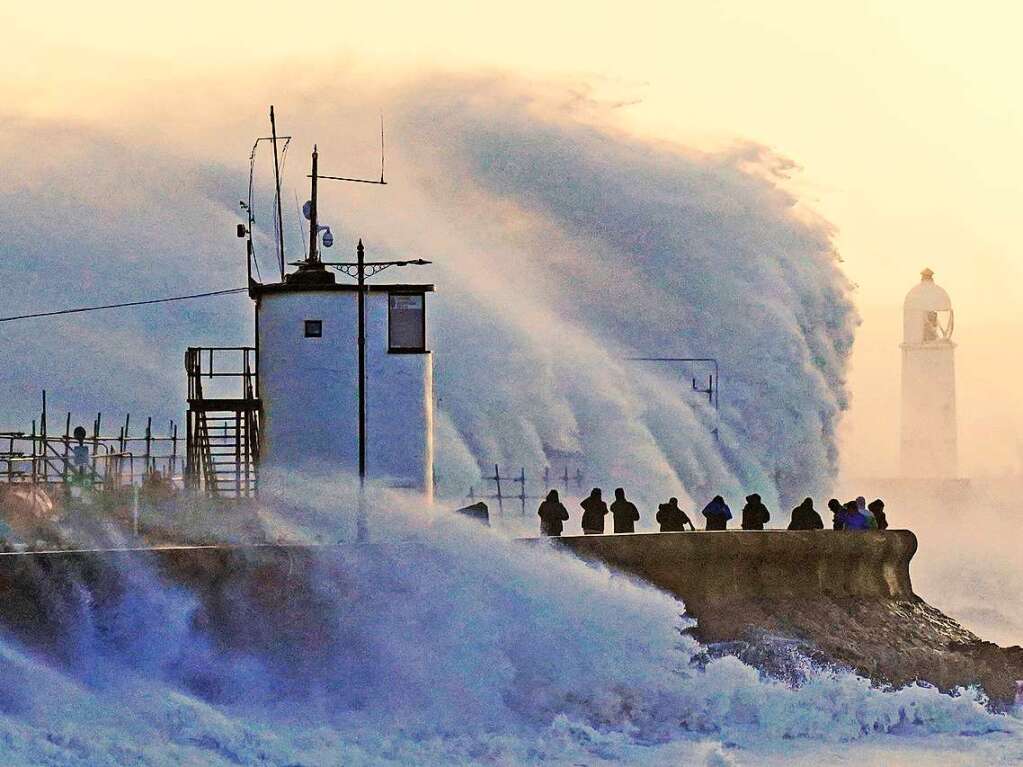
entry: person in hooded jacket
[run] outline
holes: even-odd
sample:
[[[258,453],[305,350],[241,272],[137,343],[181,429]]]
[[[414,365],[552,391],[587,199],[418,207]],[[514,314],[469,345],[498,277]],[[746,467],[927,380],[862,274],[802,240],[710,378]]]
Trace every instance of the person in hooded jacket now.
[[[589,497],[583,500],[580,505],[583,509],[582,522],[582,527],[585,534],[603,534],[605,527],[605,518],[609,511],[607,504],[601,499],[601,489],[593,488]]]
[[[538,512],[540,519],[540,531],[542,536],[559,537],[563,531],[563,523],[569,519],[568,511],[560,502],[557,490],[551,490],[544,501],[540,505]]]
[[[828,508],[832,511],[833,517],[833,530],[841,530],[845,529],[845,522],[846,510],[842,503],[835,498],[831,498],[828,503]]]
[[[765,524],[770,518],[770,514],[765,504],[764,505],[759,494],[752,494],[746,497],[746,503],[743,508],[742,512],[741,529],[746,530],[763,530]]]
[[[865,514],[861,512],[856,501],[854,500],[846,503],[845,506],[844,530],[870,530],[870,522]]]
[[[798,506],[792,511],[791,520],[787,530],[817,530],[824,528],[823,522],[818,512],[814,509],[812,499],[808,497]]]
[[[873,515],[876,522],[876,528],[880,530],[884,530],[888,528],[888,524],[885,512],[884,513],[885,503],[880,499],[875,499],[869,504],[867,508]]]
[[[635,522],[639,520],[640,515],[636,506],[626,499],[624,489],[618,487],[615,491],[615,500],[610,504],[610,509],[613,519],[613,525],[614,533],[631,533],[635,532]]]
[[[656,520],[660,526],[660,532],[685,532],[687,523],[691,530],[695,531],[695,527],[684,511],[679,507],[677,498],[673,497],[666,503],[660,504],[656,516]]]
[[[706,524],[705,529],[709,531],[714,530],[726,530],[728,520],[732,519],[732,513],[721,495],[717,495],[706,505],[702,512],[706,519]]]
[[[873,514],[868,508],[866,500],[863,496],[860,496],[855,499],[856,506],[858,511],[867,521],[867,529],[877,529],[877,521]]]

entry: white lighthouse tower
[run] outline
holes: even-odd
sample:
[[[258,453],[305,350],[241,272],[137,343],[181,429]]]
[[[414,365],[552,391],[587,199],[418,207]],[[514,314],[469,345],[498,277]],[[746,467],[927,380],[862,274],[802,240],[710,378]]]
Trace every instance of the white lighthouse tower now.
[[[958,473],[954,352],[955,346],[951,339],[954,326],[954,317],[950,299],[946,291],[935,283],[930,268],[921,272],[921,282],[908,292],[904,302],[904,336],[902,346],[901,464],[903,477],[954,479]]]
[[[426,295],[434,290],[432,284],[366,283],[366,279],[387,268],[429,263],[422,261],[366,262],[360,240],[355,261],[329,263],[320,259],[319,242],[328,231],[316,222],[316,156],[314,151],[312,197],[309,205],[310,245],[308,256],[277,284],[251,283],[250,294],[255,301],[257,385],[260,405],[259,470],[261,485],[283,482],[301,472],[333,477],[344,476],[423,493],[431,501],[433,492],[433,395],[432,358],[427,344]],[[335,272],[354,280],[339,283]]]

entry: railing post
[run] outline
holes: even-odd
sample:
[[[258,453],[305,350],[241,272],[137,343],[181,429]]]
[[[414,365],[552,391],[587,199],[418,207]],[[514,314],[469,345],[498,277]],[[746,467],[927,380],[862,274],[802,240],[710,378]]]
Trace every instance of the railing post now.
[[[70,451],[70,429],[71,413],[67,412],[65,431],[63,439],[63,448],[64,446],[63,460],[62,483],[66,486],[68,482],[69,465],[68,458]]]
[[[501,484],[501,479],[498,464],[495,463],[495,470],[496,494],[498,502],[499,513],[503,515],[503,502]]]
[[[525,517],[526,509],[526,476],[524,467],[522,467],[520,471],[520,476],[519,481],[521,486],[520,488],[521,515]]]
[[[145,461],[142,475],[144,479],[150,471],[151,449],[152,438],[151,427],[152,419],[150,415],[147,420],[145,435]]]

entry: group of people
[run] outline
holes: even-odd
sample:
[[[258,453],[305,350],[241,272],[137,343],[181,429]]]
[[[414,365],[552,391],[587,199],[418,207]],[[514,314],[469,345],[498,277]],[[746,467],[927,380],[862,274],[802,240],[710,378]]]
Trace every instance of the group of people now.
[[[612,516],[614,533],[633,533],[640,516],[637,506],[627,499],[623,488],[616,488],[614,501],[609,505],[603,500],[600,488],[593,488],[589,496],[580,503],[582,510],[582,529],[585,534],[604,534],[607,514]],[[886,529],[888,525],[882,500],[877,499],[868,504],[863,497],[844,503],[832,498],[827,505],[833,514],[833,529],[838,530],[851,530]],[[541,535],[557,537],[561,535],[569,515],[556,490],[551,490],[538,509]],[[688,515],[679,507],[677,498],[673,497],[665,503],[659,504],[656,519],[661,532],[679,532],[696,529]],[[747,495],[739,526],[744,530],[763,530],[771,515],[758,493]],[[702,510],[706,531],[726,530],[733,514],[722,496],[716,495]],[[823,520],[814,507],[812,498],[807,498],[792,511],[788,530],[816,530],[824,528]]]

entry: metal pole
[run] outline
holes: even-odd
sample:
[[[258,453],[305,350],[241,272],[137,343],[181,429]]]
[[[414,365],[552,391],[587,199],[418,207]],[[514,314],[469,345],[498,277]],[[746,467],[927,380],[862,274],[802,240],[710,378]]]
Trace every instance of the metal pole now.
[[[277,212],[278,246],[281,277],[283,281],[285,271],[285,264],[284,241],[281,202],[281,188],[278,149],[274,109],[273,105],[270,106],[270,118],[274,159]]]
[[[315,263],[318,259],[317,249],[318,239],[317,204],[317,168],[318,154],[315,144],[312,156],[311,190],[310,209],[310,236],[308,262]]]
[[[496,483],[496,494],[497,496],[499,513],[503,516],[503,503],[501,483],[501,479],[499,469],[499,465],[495,463],[495,474],[494,479]]]
[[[363,244],[360,238],[357,248],[358,306],[358,374],[359,380],[358,395],[359,417],[359,468],[360,484],[364,482],[366,471],[366,390],[365,367],[365,253]]]
[[[365,366],[365,252],[361,237],[357,246],[357,270],[358,292],[357,300],[358,322],[358,453],[359,488],[357,527],[357,540],[367,540],[364,498],[364,492],[366,472],[366,389]]]

